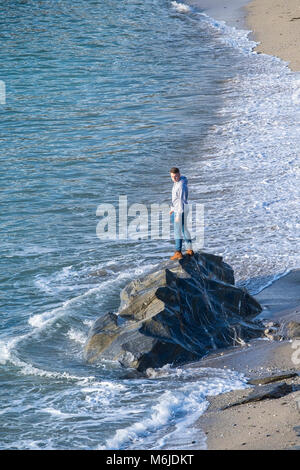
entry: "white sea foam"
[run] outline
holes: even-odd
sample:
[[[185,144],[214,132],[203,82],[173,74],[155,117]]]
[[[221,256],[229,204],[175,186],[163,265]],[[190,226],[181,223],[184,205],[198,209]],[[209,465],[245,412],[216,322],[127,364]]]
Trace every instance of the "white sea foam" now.
[[[182,2],[171,1],[171,6],[177,11],[181,13],[188,13],[192,12],[195,14],[197,14],[201,21],[205,21],[209,27],[222,34],[217,38],[221,42],[227,45],[237,49],[246,54],[257,54],[253,49],[258,43],[249,39],[248,36],[251,31],[249,30],[241,30],[236,28],[232,26],[227,25],[225,21],[215,19],[203,12],[198,12],[186,4]],[[295,99],[298,103],[298,94]],[[274,57],[275,60],[280,61],[278,58]]]
[[[56,251],[56,249],[48,247],[43,247],[39,245],[29,245],[27,246],[19,247],[18,251],[15,246],[14,246],[12,250],[7,253],[6,255],[8,258],[13,257],[24,257],[33,256],[51,253]]]
[[[49,311],[31,316],[28,320],[29,325],[33,327],[34,330],[6,341],[1,339],[0,346],[0,365],[9,362],[20,369],[19,373],[23,375],[33,375],[51,378],[51,379],[74,380],[84,384],[95,378],[91,377],[84,378],[72,375],[67,372],[48,371],[34,366],[18,358],[17,354],[13,351],[16,345],[22,341],[32,341],[36,334],[38,334],[43,330],[54,324],[60,318],[68,314],[70,305],[72,308],[72,314],[74,305],[79,304],[86,298],[107,290],[109,291],[112,286],[117,286],[124,282],[124,279],[130,279],[137,276],[142,275],[154,267],[156,264],[135,267],[125,272],[121,272],[116,276],[108,280],[80,295],[63,302],[62,305]],[[80,331],[72,328],[66,333],[70,339],[84,345],[86,339],[86,335]],[[85,320],[85,324],[89,326],[94,322],[91,320]]]
[[[218,38],[219,41],[227,45],[237,49],[247,55],[257,53],[252,51],[257,43],[249,39],[248,36],[251,31],[249,30],[239,30],[232,26],[227,25],[225,21],[218,21],[208,15],[204,13],[199,13],[201,20],[206,22],[210,27],[216,30],[222,34]]]
[[[13,338],[9,338],[5,340],[0,340],[0,364],[5,364],[8,362],[15,364],[14,360],[13,351],[16,346],[21,340],[25,339],[25,338],[29,335],[25,334],[24,335],[20,335]]]
[[[237,29],[228,25],[223,21],[217,21],[203,13],[198,13],[201,22],[205,22],[214,34],[214,39],[233,48],[241,54],[236,69],[240,72],[223,83],[224,93],[221,106],[217,111],[224,119],[224,123],[217,126],[213,126],[203,142],[203,147],[214,150],[212,154],[208,153],[203,161],[189,164],[189,173],[200,174],[203,181],[211,181],[211,174],[215,174],[215,183],[211,183],[209,192],[204,184],[190,184],[190,191],[197,201],[197,194],[206,205],[214,204],[210,215],[206,209],[206,250],[222,255],[233,268],[237,282],[243,281],[251,294],[255,294],[292,269],[300,267],[300,258],[298,206],[300,180],[299,175],[300,138],[298,121],[300,117],[299,94],[300,72],[293,72],[288,68],[287,63],[279,58],[265,54],[258,54],[252,49],[258,44],[248,38],[249,31]],[[218,222],[218,214],[222,214],[222,223]],[[239,222],[242,213],[244,223]],[[222,194],[222,197],[215,197],[216,193]]]
[[[14,442],[9,444],[5,447],[6,450],[10,449],[17,450],[15,449],[22,450],[56,450],[55,444],[53,444],[53,439],[38,440],[34,440],[26,439],[24,440],[19,440],[18,442]]]
[[[19,369],[19,373],[23,375],[32,375],[57,379],[77,381],[81,385],[85,385],[91,381],[92,381],[96,378],[93,376],[82,377],[73,375],[66,372],[49,371],[36,367],[31,364],[24,361],[18,358],[14,351],[15,346],[22,340],[28,338],[31,334],[25,334],[6,341],[2,340],[0,342],[0,364],[5,364],[9,362],[15,366]]]
[[[288,269],[284,271],[285,272],[275,274],[272,276],[271,276],[269,280],[262,284],[262,282],[257,289],[253,289],[251,293],[253,295],[255,295],[259,293],[263,290],[270,286],[276,281],[285,276],[291,272],[291,269]]]
[[[173,8],[177,11],[181,13],[187,13],[191,11],[191,7],[183,3],[175,2],[177,1],[172,1],[171,4]]]
[[[6,364],[6,362],[10,359],[11,349],[14,345],[16,343],[16,339],[5,342],[6,341],[1,340],[0,343],[0,364]]]
[[[146,371],[146,375],[151,379],[155,379],[160,378],[172,376],[175,377],[181,377],[184,375],[186,376],[187,372],[182,369],[178,367],[174,369],[175,368],[172,368],[170,364],[167,364],[162,367],[157,369],[152,368],[148,368]]]

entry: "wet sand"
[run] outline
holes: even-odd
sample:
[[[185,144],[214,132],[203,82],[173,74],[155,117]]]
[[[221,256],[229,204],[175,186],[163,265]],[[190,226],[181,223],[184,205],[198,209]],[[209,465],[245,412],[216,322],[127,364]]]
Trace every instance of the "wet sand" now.
[[[277,384],[285,383],[292,386],[292,391],[281,398],[272,398],[261,401],[238,405],[224,410],[220,409],[246,395],[255,388],[253,384],[249,389],[235,391],[209,398],[210,406],[197,422],[197,427],[206,433],[207,440],[206,444],[209,450],[257,450],[300,449],[300,353],[296,354],[295,344],[300,350],[300,337],[299,339],[276,341],[265,339],[255,339],[242,348],[238,347],[228,349],[209,356],[194,364],[195,366],[225,368],[242,372],[250,379],[275,375],[284,372],[298,373],[296,377],[278,381]],[[275,321],[280,323],[279,331],[285,335],[288,323],[292,320],[300,322],[300,270],[293,270],[290,274],[281,278],[265,289],[256,297],[264,308],[259,317],[271,321]]]

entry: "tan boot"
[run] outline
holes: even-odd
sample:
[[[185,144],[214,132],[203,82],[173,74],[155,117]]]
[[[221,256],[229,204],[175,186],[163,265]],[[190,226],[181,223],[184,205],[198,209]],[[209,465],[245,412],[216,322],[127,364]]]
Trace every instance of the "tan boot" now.
[[[183,259],[183,255],[182,255],[181,251],[176,251],[174,255],[169,259],[174,260],[176,260]]]
[[[194,254],[193,250],[188,250],[187,249],[186,254],[190,256],[194,256]]]

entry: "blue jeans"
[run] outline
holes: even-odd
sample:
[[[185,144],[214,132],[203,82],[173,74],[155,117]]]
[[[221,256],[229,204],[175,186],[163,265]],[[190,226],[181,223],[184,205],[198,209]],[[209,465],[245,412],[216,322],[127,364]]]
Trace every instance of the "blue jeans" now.
[[[184,213],[181,214],[181,217],[179,214],[179,222],[175,222],[175,215],[174,211],[171,215],[171,222],[174,223],[174,229],[175,247],[176,251],[182,251],[182,247],[183,239],[184,238],[187,250],[191,250],[192,248],[191,236],[188,230],[184,225]],[[182,238],[182,234],[183,232],[183,236]]]

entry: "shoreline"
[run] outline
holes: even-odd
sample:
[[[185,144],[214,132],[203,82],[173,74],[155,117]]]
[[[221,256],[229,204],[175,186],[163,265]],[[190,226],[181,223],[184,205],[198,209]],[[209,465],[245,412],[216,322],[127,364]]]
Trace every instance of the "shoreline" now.
[[[297,339],[269,340],[256,339],[251,341],[243,347],[234,347],[213,353],[191,365],[196,367],[225,368],[244,373],[248,380],[258,379],[262,381],[262,377],[271,377],[273,383],[268,385],[253,385],[249,388],[234,391],[208,398],[210,405],[201,417],[197,420],[196,427],[201,433],[205,432],[207,450],[269,450],[300,449],[300,356],[294,346],[300,342],[299,335]],[[300,324],[300,269],[296,269],[283,276],[254,296],[262,305],[263,311],[257,318],[280,323],[280,332],[285,335],[290,321],[294,321]],[[246,397],[253,391],[262,392],[265,386],[273,389],[277,387],[290,387],[289,391],[278,398],[266,397],[261,400],[227,407]],[[275,382],[275,376],[285,373],[296,375],[285,379],[279,378]]]
[[[207,450],[267,450],[300,449],[300,353],[296,356],[299,360],[295,361],[295,345],[300,343],[300,336],[290,339],[277,340],[267,339],[256,339],[241,347],[230,348],[210,354],[188,367],[205,367],[232,370],[243,373],[250,380],[271,376],[270,381],[284,373],[294,373],[295,377],[279,378],[275,381],[273,391],[277,387],[289,390],[280,397],[265,397],[259,401],[237,404],[238,400],[244,399],[253,391],[264,391],[264,386],[257,385],[207,398],[210,404],[197,421],[195,426],[201,434],[205,433]],[[281,59],[292,73],[300,71],[300,58],[297,45],[300,41],[300,4],[294,0],[289,1],[279,0],[275,3],[270,0],[185,0],[189,5],[195,7],[218,21],[225,21],[227,25],[249,31],[248,38],[258,44],[253,48],[253,52],[266,54]],[[289,271],[254,296],[263,307],[263,311],[257,318],[279,323],[285,334],[289,322],[294,321],[300,324],[300,268]],[[225,408],[232,403],[237,405]]]

